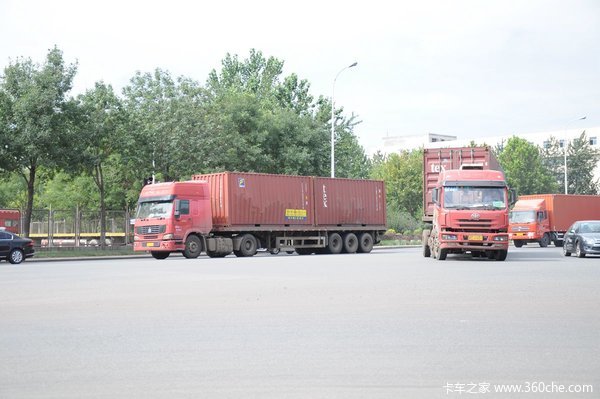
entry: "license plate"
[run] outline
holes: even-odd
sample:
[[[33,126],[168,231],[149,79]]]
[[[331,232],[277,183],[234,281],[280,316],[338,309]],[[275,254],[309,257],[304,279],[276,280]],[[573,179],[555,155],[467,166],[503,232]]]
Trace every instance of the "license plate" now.
[[[525,235],[525,233],[514,233],[514,236],[519,237],[524,237]]]
[[[474,241],[483,241],[483,236],[481,235],[469,235],[468,238],[469,240]]]
[[[144,246],[149,247],[154,247],[154,242],[149,242],[144,244],[146,245]]]

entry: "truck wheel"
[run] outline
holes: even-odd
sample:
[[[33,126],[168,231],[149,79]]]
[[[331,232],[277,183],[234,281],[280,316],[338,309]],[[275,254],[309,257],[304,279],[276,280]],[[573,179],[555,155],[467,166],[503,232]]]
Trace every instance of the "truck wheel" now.
[[[520,248],[524,245],[523,241],[521,240],[514,240],[513,242],[515,247]]]
[[[343,241],[339,233],[331,233],[329,236],[328,242],[327,251],[330,254],[340,254],[343,248]]]
[[[241,239],[240,243],[240,247],[239,251],[234,251],[235,255],[239,257],[249,257],[254,256],[257,252],[257,248],[258,244],[256,238],[251,234],[244,234]]]
[[[423,256],[427,258],[431,256],[431,250],[428,244],[428,240],[430,235],[431,230],[423,230],[422,235]]]
[[[580,242],[576,242],[575,247],[575,253],[578,258],[583,258],[587,255],[586,254],[582,247],[582,243]]]
[[[313,249],[309,248],[296,248],[295,252],[296,251],[299,255],[309,255],[313,253],[314,251]]]
[[[358,241],[359,246],[357,251],[360,253],[369,253],[372,251],[374,243],[373,237],[370,233],[366,232],[360,234]]]
[[[556,239],[558,240],[554,240],[554,243],[555,247],[563,247],[564,242],[562,241],[564,240],[560,240]]]
[[[189,235],[185,243],[185,248],[183,252],[184,257],[189,258],[197,258],[200,254],[202,249],[202,245],[199,237],[195,235]]]
[[[496,254],[495,259],[499,261],[502,261],[506,260],[508,252],[507,250],[498,250]]]
[[[18,249],[13,249],[10,253],[8,259],[8,261],[12,264],[20,264],[24,259],[24,254],[22,250]]]
[[[550,238],[548,234],[546,233],[545,232],[543,236],[540,240],[539,243],[540,247],[546,247],[548,246],[550,242]]]
[[[207,253],[208,257],[213,258],[222,258],[228,255],[228,254],[223,252],[219,252],[207,251]]]
[[[152,251],[150,252],[153,258],[160,260],[166,259],[170,254],[170,252],[160,251]]]
[[[563,243],[562,250],[564,256],[567,256],[565,257],[571,256],[571,252],[567,250],[566,245],[566,243]]]
[[[345,234],[343,240],[343,249],[345,253],[356,253],[359,245],[357,236],[353,233],[349,233]]]
[[[447,254],[447,249],[439,249],[438,253],[437,254],[437,260],[443,261],[446,260]]]

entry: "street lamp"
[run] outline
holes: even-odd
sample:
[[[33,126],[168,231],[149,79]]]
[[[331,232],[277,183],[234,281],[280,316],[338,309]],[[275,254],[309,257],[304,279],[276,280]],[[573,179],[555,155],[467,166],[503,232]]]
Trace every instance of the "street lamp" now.
[[[565,195],[568,194],[568,183],[567,174],[568,176],[567,167],[567,157],[568,141],[566,135],[567,129],[565,126],[565,135],[563,147],[564,147],[564,185]],[[570,123],[575,122],[581,120],[585,120],[587,116],[584,116],[570,121],[567,125],[567,128]]]
[[[332,111],[331,134],[331,177],[334,178],[335,176],[335,151],[334,147],[335,135],[335,121],[334,106],[335,102],[334,100],[335,88],[335,84],[338,77],[344,70],[351,68],[357,65],[357,62],[350,65],[345,67],[339,71],[334,79],[333,83],[332,96]]]

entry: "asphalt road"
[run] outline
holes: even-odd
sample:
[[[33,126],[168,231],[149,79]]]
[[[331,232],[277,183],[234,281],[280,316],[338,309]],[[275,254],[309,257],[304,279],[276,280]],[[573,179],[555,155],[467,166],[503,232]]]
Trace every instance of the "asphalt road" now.
[[[170,258],[164,261],[139,259],[48,262],[26,262],[18,266],[0,263],[0,398],[409,398],[534,397],[600,398],[600,258],[563,258],[559,249],[530,247],[511,249],[506,262],[451,256],[445,261],[422,258],[419,248],[377,250],[367,255],[308,256],[263,254],[252,258],[198,259]],[[546,393],[492,394],[495,384],[520,384],[537,383]],[[551,384],[591,385],[594,393],[547,393]]]

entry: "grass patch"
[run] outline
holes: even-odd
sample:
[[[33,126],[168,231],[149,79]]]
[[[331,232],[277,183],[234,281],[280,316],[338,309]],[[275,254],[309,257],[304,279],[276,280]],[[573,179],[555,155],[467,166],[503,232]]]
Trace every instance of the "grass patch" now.
[[[62,247],[60,248],[36,248],[34,258],[52,258],[75,257],[85,257],[108,256],[139,255],[144,253],[141,252],[134,252],[131,247],[108,247],[104,250],[96,247],[88,248],[90,247]]]

